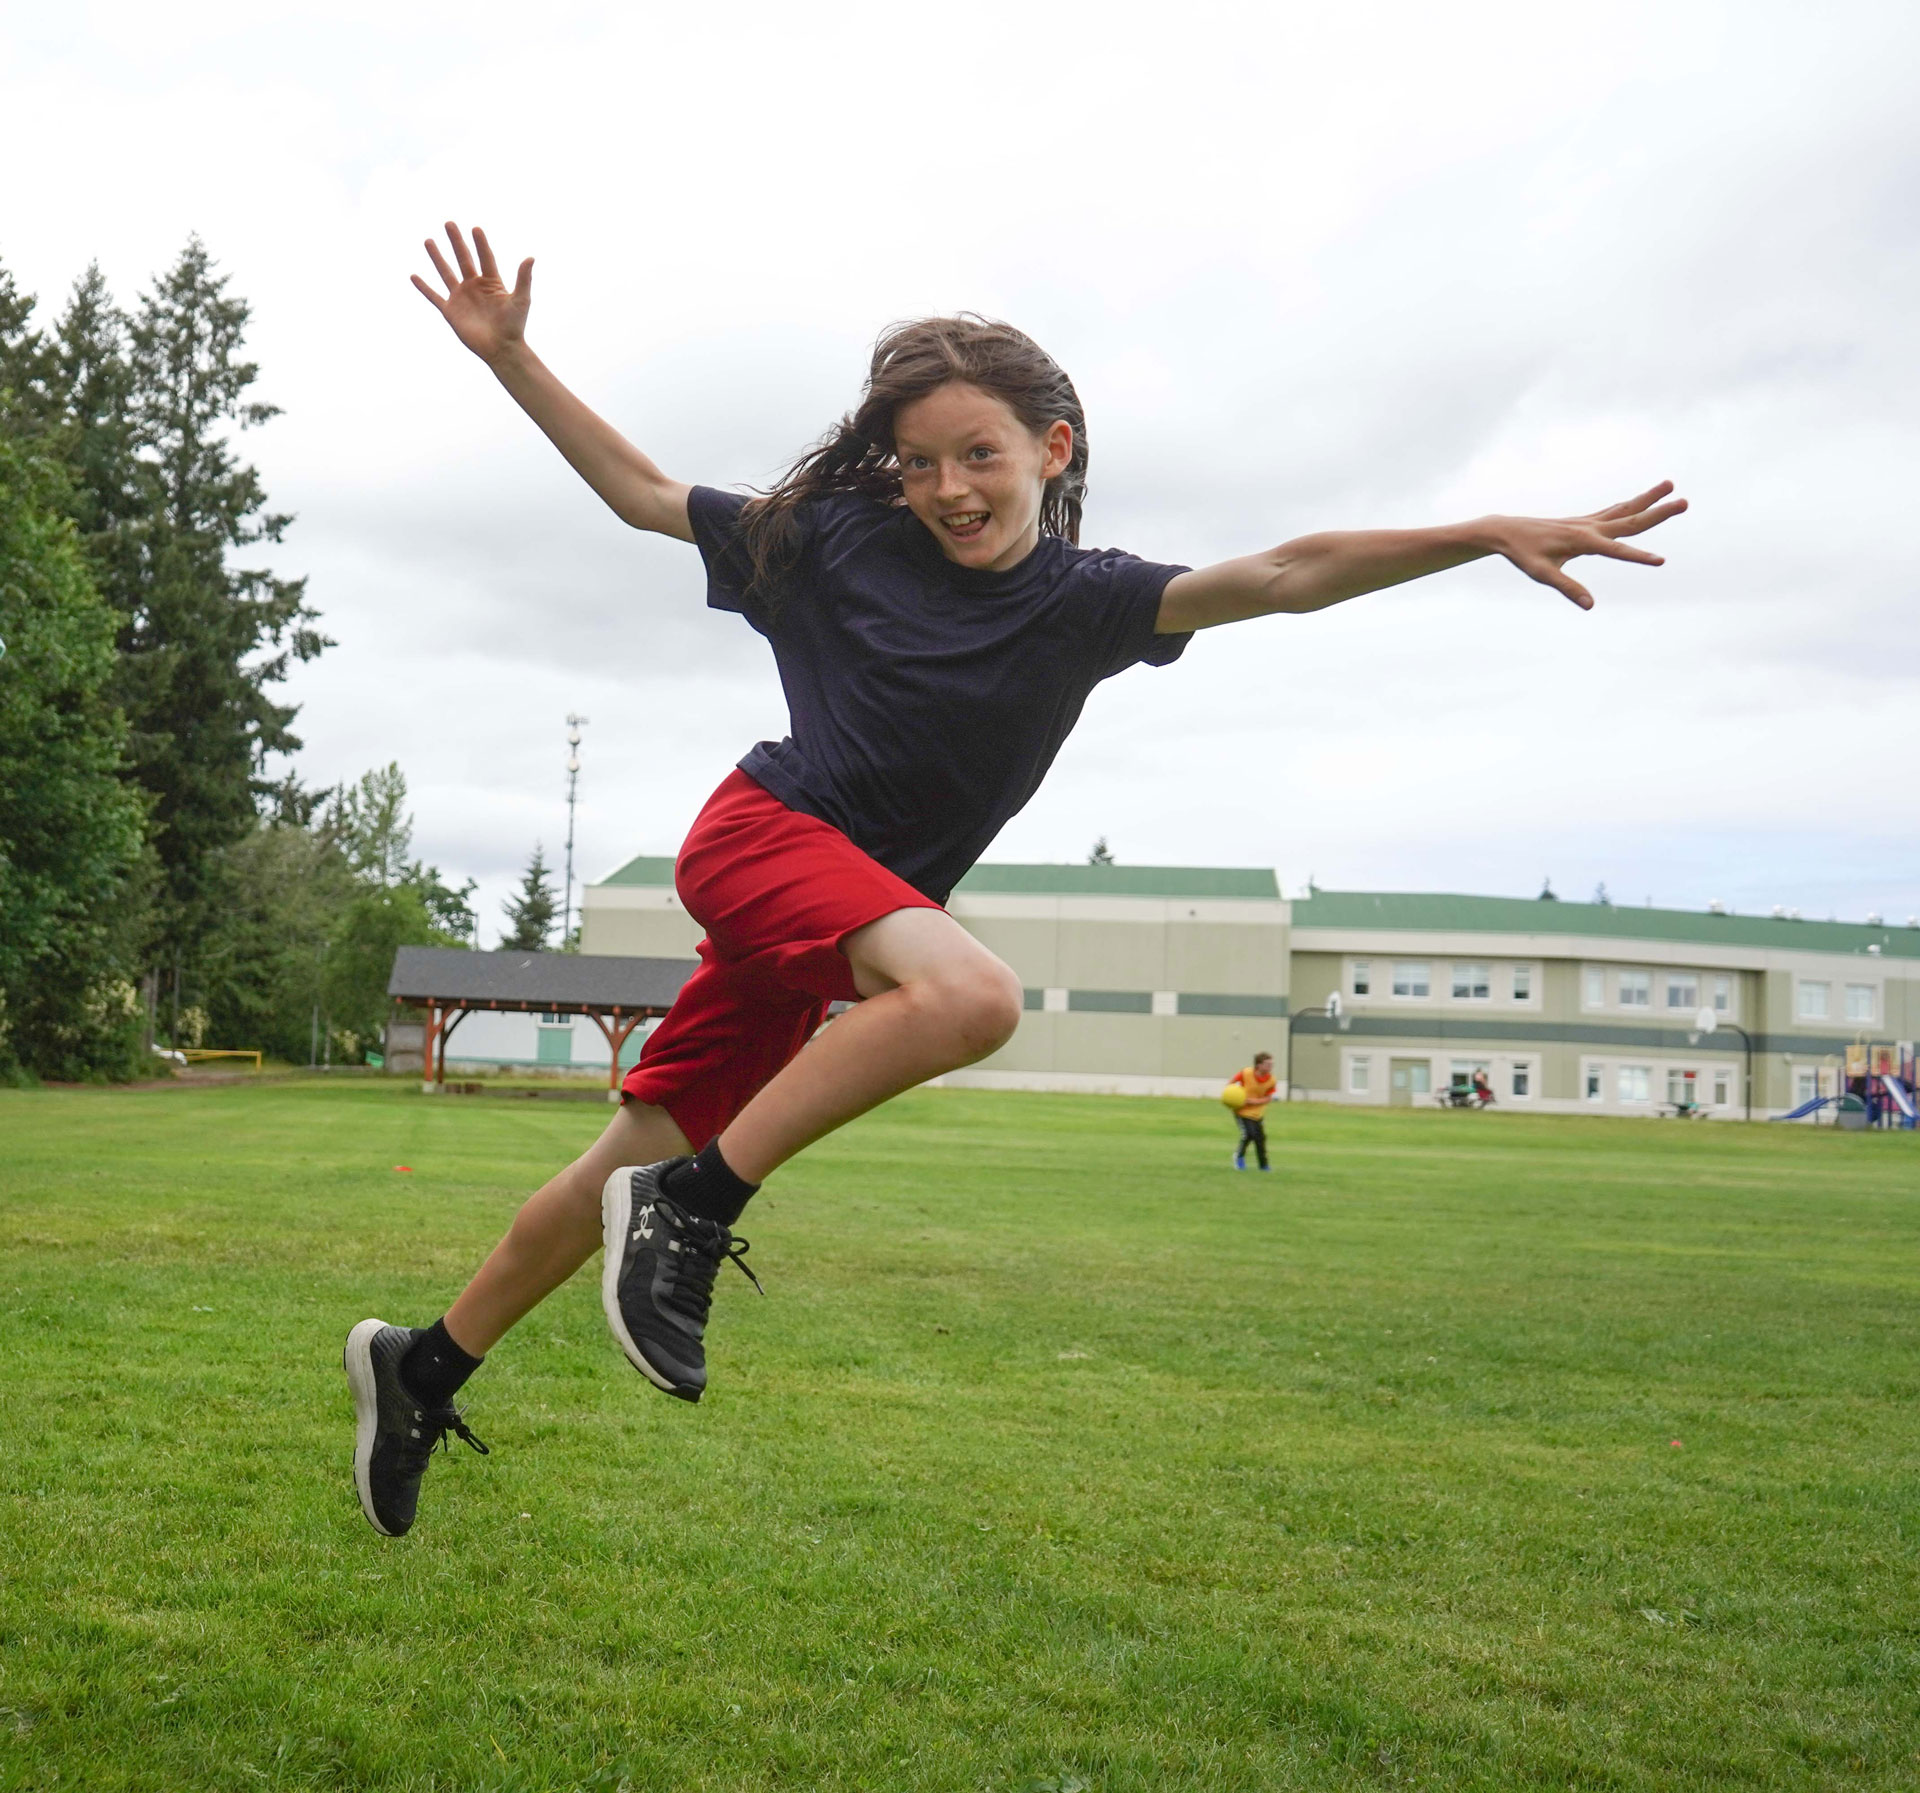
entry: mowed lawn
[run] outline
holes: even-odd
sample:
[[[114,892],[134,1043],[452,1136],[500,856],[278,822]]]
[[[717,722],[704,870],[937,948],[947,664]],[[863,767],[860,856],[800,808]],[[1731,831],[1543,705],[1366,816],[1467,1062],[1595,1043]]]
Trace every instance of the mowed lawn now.
[[[1860,1788],[1920,1785],[1920,1139],[1750,1127],[1315,1109],[1274,1113],[1275,1175],[1233,1174],[1224,1112],[1193,1102],[921,1092],[850,1129],[777,1177],[744,1223],[768,1297],[727,1271],[710,1333],[714,1388],[697,1409],[652,1393],[604,1334],[594,1273],[577,1280],[505,1342],[468,1390],[468,1418],[494,1454],[436,1458],[412,1536],[376,1537],[355,1504],[341,1338],[365,1314],[422,1324],[438,1314],[526,1192],[604,1123],[598,1107],[303,1082],[219,1090],[0,1094],[0,1788],[701,1789]]]

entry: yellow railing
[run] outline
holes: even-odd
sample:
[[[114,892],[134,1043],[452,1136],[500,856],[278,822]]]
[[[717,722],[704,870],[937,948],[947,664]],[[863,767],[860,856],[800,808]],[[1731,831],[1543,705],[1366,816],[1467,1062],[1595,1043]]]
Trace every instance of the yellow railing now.
[[[189,1048],[181,1050],[181,1055],[190,1063],[208,1060],[241,1058],[251,1060],[256,1071],[262,1068],[262,1052],[258,1050],[242,1049],[222,1049]]]

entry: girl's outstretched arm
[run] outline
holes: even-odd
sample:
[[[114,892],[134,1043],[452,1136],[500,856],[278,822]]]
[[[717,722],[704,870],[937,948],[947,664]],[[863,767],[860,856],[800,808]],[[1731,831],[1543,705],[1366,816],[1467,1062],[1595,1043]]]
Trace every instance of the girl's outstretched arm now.
[[[1177,633],[1280,612],[1304,613],[1492,555],[1501,555],[1530,577],[1557,590],[1582,609],[1592,608],[1592,594],[1562,570],[1566,560],[1593,553],[1657,567],[1664,558],[1622,541],[1659,525],[1688,508],[1685,499],[1670,498],[1672,482],[1664,481],[1640,495],[1587,516],[1560,520],[1496,516],[1465,524],[1424,529],[1321,533],[1300,538],[1270,551],[1178,575],[1166,586],[1156,624],[1158,633]]]
[[[629,525],[689,541],[693,539],[687,511],[688,485],[673,480],[565,387],[527,346],[524,335],[531,295],[532,257],[522,261],[512,290],[503,284],[484,231],[474,228],[472,255],[457,224],[445,226],[457,269],[451,268],[432,239],[424,246],[448,292],[444,298],[417,274],[412,283],[441,313],[462,343],[489,365],[500,382],[608,506]]]

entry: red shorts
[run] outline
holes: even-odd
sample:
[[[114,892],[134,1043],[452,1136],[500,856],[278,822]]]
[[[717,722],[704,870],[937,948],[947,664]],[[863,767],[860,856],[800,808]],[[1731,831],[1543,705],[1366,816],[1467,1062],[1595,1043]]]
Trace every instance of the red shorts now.
[[[789,808],[737,768],[705,804],[677,857],[674,886],[687,911],[707,931],[697,950],[701,961],[622,1083],[624,1097],[663,1108],[698,1151],[812,1038],[833,1002],[859,1000],[841,945],[847,935],[895,910],[939,906],[869,857],[832,825]]]

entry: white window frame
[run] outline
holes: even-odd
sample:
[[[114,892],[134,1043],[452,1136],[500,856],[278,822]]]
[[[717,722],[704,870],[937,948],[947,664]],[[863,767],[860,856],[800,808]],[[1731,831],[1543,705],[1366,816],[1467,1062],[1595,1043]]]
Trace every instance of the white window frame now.
[[[1606,1067],[1602,1061],[1586,1061],[1582,1063],[1581,1076],[1582,1100],[1594,1104],[1604,1104]]]
[[[1372,996],[1371,959],[1356,959],[1349,962],[1348,983],[1349,994],[1356,999],[1365,1000]]]
[[[1351,1054],[1348,1060],[1347,1088],[1349,1093],[1359,1095],[1371,1095],[1371,1054]]]
[[[1606,1007],[1607,995],[1607,975],[1605,967],[1596,965],[1585,965],[1582,971],[1582,1006],[1588,1010],[1602,1010]]]
[[[1795,1065],[1792,1071],[1794,1095],[1790,1107],[1797,1107],[1819,1095],[1821,1079],[1818,1066]]]
[[[1876,985],[1848,982],[1843,985],[1843,1019],[1849,1023],[1874,1024],[1878,1017],[1878,994]],[[1863,1012],[1856,1013],[1855,997],[1864,997]]]
[[[1492,971],[1490,964],[1478,961],[1449,962],[1449,987],[1452,1000],[1475,1003],[1491,1001]]]
[[[1393,962],[1392,980],[1390,987],[1393,998],[1399,1001],[1430,1001],[1432,986],[1432,961],[1405,960]],[[1416,971],[1420,988],[1417,993],[1413,989]]]
[[[1732,1102],[1733,1075],[1730,1067],[1714,1068],[1712,1075],[1712,1106],[1719,1108],[1730,1107]]]
[[[1800,978],[1796,980],[1795,1019],[1802,1022],[1825,1022],[1831,1019],[1832,984],[1827,980]]]
[[[1734,978],[1729,974],[1718,974],[1713,977],[1710,988],[1711,1005],[1716,1014],[1732,1016],[1733,1002]]]
[[[1690,1094],[1695,1107],[1701,1106],[1701,1073],[1697,1066],[1670,1063],[1666,1067],[1667,1102],[1671,1105],[1677,1105],[1675,1090],[1677,1082],[1682,1095]]]
[[[1645,1063],[1619,1062],[1614,1067],[1616,1101],[1620,1106],[1631,1107],[1651,1106],[1653,1099],[1653,1066]],[[1629,1079],[1633,1080],[1640,1093],[1629,1093]]]
[[[1534,999],[1534,965],[1530,963],[1516,963],[1510,969],[1510,984],[1511,998],[1515,1003],[1531,1004]]]
[[[1509,1062],[1507,1079],[1510,1098],[1519,1101],[1533,1100],[1535,1068],[1532,1060],[1515,1060]]]
[[[1652,974],[1650,970],[1629,968],[1617,972],[1615,982],[1617,1006],[1623,1009],[1632,1009],[1638,1012],[1652,1012]],[[1629,990],[1638,993],[1644,990],[1645,1001],[1630,1000]]]
[[[1669,1012],[1696,1012],[1700,1006],[1699,998],[1700,984],[1697,974],[1689,972],[1669,972],[1664,979],[1665,1009]]]

